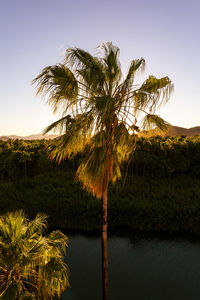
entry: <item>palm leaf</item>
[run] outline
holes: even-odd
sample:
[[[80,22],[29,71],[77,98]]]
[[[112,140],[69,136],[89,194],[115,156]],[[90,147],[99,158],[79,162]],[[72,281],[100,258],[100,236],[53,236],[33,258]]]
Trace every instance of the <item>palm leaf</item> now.
[[[9,213],[4,216],[0,217],[0,287],[1,299],[48,299],[54,295],[58,295],[69,285],[68,278],[69,273],[67,265],[63,262],[63,254],[67,245],[67,237],[59,231],[51,233],[49,236],[44,236],[46,225],[46,216],[43,214],[38,214],[34,220],[30,221],[27,219],[22,211],[16,211],[18,212]]]
[[[82,80],[84,84],[84,88],[82,87],[88,94],[89,95],[93,95],[95,92],[103,94],[105,93],[104,91],[105,75],[103,70],[103,66],[101,62],[98,58],[94,57],[89,53],[79,48],[71,48],[66,51],[65,63],[71,67],[73,69],[75,69],[75,73],[77,73]]]
[[[141,59],[132,60],[132,61],[129,68],[125,81],[124,80],[125,85],[129,87],[130,89],[132,84],[133,84],[135,75],[136,75],[140,72],[142,73],[144,71],[145,67],[145,61],[142,57]]]
[[[164,77],[159,79],[153,76],[149,76],[149,77],[142,85],[138,90],[136,90],[133,96],[134,105],[136,108],[136,110],[149,108],[153,112],[163,104],[165,104],[169,99],[174,87],[171,81],[168,77]]]
[[[169,123],[163,120],[160,116],[153,114],[148,114],[144,117],[143,122],[142,129],[145,130],[159,129],[160,131],[167,132],[169,128]]]
[[[43,70],[31,83],[36,84],[37,90],[37,94],[44,96],[48,95],[47,103],[52,107],[55,113],[59,107],[65,112],[66,106],[71,106],[78,97],[78,83],[73,73],[66,66],[62,64],[57,65],[49,66],[43,69]]]

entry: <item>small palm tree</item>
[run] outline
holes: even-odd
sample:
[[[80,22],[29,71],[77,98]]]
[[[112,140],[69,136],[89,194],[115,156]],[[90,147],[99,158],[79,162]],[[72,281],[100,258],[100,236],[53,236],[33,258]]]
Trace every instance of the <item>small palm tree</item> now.
[[[98,49],[100,55],[94,56],[79,48],[67,48],[64,63],[46,67],[33,81],[37,86],[37,94],[41,94],[46,97],[48,103],[53,109],[54,113],[61,111],[62,116],[59,120],[47,127],[44,133],[54,130],[60,130],[61,136],[52,143],[48,149],[51,157],[59,162],[67,157],[70,158],[80,152],[84,152],[84,158],[79,166],[76,175],[77,179],[82,183],[84,188],[102,200],[102,222],[103,288],[104,299],[108,300],[108,269],[107,246],[107,195],[109,182],[114,182],[121,177],[120,164],[128,159],[134,148],[137,134],[139,127],[145,130],[153,126],[163,130],[167,128],[167,124],[162,118],[155,114],[156,109],[167,101],[173,89],[173,85],[168,77],[158,78],[150,76],[140,85],[136,85],[134,80],[137,74],[144,70],[145,62],[144,58],[132,60],[127,75],[123,79],[119,58],[119,48],[109,42],[101,45]]]
[[[68,269],[63,260],[63,254],[67,245],[67,237],[59,231],[55,231],[46,236],[44,234],[46,227],[46,216],[39,213],[33,221],[28,221],[22,211],[18,211],[16,212],[8,213],[4,216],[0,217],[0,299],[21,299],[52,299],[52,296],[58,295],[69,285],[68,280]]]

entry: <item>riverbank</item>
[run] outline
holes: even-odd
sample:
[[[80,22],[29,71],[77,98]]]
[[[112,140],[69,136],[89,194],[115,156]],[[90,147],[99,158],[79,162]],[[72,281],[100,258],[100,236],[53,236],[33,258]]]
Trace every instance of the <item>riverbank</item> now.
[[[133,230],[137,230],[161,232],[184,232],[200,234],[200,179],[184,175],[166,178],[155,179],[136,176],[132,177],[131,183],[127,182],[124,188],[120,182],[110,187],[108,204],[109,218],[108,220],[110,229],[114,230],[120,227],[127,227]],[[101,208],[100,201],[83,191],[79,183],[75,182],[73,170],[64,171],[59,170],[46,174],[41,174],[31,178],[26,178],[9,182],[0,182],[0,214],[13,210],[23,209],[30,218],[34,217],[37,212],[45,212],[49,217],[48,222],[50,227],[66,230],[74,230],[93,231],[100,230],[101,218]]]

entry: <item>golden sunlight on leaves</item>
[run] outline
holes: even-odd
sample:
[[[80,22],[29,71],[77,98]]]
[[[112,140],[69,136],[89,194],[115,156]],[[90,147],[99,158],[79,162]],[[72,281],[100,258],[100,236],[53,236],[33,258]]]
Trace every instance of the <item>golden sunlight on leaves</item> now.
[[[44,233],[47,225],[46,220],[47,217],[43,214],[38,214],[34,220],[30,221],[27,219],[22,211],[17,211],[15,212],[8,213],[4,216],[0,217],[0,299],[7,299],[49,299],[56,295],[60,296],[60,294],[65,288],[69,286],[68,277],[69,274],[67,265],[64,263],[63,256],[65,252],[68,241],[67,237],[59,231],[54,231],[47,235]]]

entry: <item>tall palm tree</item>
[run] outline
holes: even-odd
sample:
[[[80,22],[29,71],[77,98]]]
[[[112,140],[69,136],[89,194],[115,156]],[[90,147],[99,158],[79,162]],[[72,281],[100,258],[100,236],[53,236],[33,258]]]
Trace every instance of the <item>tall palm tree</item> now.
[[[4,216],[0,217],[0,299],[10,300],[11,299],[28,299],[50,299],[55,295],[59,295],[68,285],[68,269],[63,260],[63,253],[65,250],[67,243],[67,237],[59,231],[54,231],[47,236],[43,235],[46,228],[46,215],[38,214],[34,220],[28,221],[22,211],[16,211],[18,212],[8,213]]]
[[[48,149],[51,157],[59,162],[65,158],[69,158],[86,149],[84,158],[80,164],[76,174],[77,179],[81,182],[84,188],[102,200],[102,257],[103,291],[104,299],[108,300],[108,267],[107,244],[107,198],[109,182],[114,182],[121,177],[120,164],[127,159],[135,146],[136,134],[139,128],[147,129],[151,126],[166,130],[166,123],[162,118],[155,114],[156,109],[168,101],[173,85],[168,77],[158,78],[150,76],[140,85],[135,84],[135,76],[145,69],[145,62],[143,58],[132,60],[127,75],[123,79],[119,58],[119,48],[108,42],[98,47],[98,54],[94,56],[79,48],[67,48],[64,63],[46,67],[32,82],[37,85],[37,94],[44,96],[47,102],[53,109],[54,113],[58,112],[62,114],[60,119],[47,127],[44,133],[59,130],[62,135],[50,145]]]

